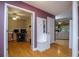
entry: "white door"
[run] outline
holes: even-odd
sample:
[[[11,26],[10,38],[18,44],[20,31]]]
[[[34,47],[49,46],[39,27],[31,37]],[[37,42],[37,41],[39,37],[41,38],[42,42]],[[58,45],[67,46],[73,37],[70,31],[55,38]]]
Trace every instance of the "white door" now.
[[[42,40],[43,32],[43,20],[46,20],[43,18],[37,17],[37,42],[41,41]]]
[[[50,42],[47,38],[48,33],[47,35],[46,30],[46,19],[45,18],[37,17],[37,47],[38,51],[44,51],[48,49],[49,47],[50,49],[50,43],[48,42]]]
[[[54,42],[55,40],[55,20],[53,18],[49,17],[47,17],[47,33],[48,33],[50,37],[47,39],[50,40],[50,44]]]

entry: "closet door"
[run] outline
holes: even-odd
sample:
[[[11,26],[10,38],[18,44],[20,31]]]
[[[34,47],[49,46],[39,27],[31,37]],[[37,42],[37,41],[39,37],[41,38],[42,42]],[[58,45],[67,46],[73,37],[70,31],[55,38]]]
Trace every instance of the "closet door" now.
[[[51,44],[52,43],[55,41],[55,20],[53,18],[49,17],[47,17],[47,32],[49,35],[48,40],[49,38]]]
[[[43,51],[49,48],[50,48],[50,44],[47,38],[48,34],[46,32],[46,19],[44,18],[37,17],[37,48],[39,51]]]
[[[44,41],[47,40],[42,38],[44,38],[44,34],[46,34],[46,19],[45,18],[37,17],[37,39],[38,43],[40,41]]]
[[[43,32],[43,18],[37,17],[37,42],[41,41],[42,40]]]

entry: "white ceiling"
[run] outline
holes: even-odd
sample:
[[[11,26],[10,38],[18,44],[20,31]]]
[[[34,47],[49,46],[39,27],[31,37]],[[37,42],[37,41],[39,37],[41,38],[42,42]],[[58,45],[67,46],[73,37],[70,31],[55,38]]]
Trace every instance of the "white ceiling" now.
[[[71,16],[71,7],[72,9],[71,5],[72,7],[72,2],[70,1],[24,1],[24,2],[29,4],[35,7],[47,12],[56,16],[57,15],[59,15],[63,13],[65,14],[65,12],[67,17],[67,15],[70,16]]]

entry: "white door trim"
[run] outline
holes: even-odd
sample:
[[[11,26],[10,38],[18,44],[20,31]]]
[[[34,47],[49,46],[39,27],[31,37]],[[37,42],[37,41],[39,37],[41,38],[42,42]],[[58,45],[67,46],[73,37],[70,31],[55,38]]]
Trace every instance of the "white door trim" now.
[[[72,30],[72,24],[73,26],[72,21],[73,20],[69,20],[69,48],[72,49],[72,33],[73,35]]]
[[[72,41],[72,57],[78,57],[78,2],[77,1],[73,1],[72,4],[72,18],[73,22],[72,20],[73,25],[72,28],[73,28],[72,31],[73,29],[72,34],[73,32]]]
[[[6,3],[5,2],[4,13],[4,17],[5,15],[4,20],[4,55],[6,58],[7,54],[8,45],[7,47],[8,43],[7,45],[8,42],[8,39],[5,38],[7,38],[6,34],[8,33],[6,32],[8,28],[8,5],[10,7],[17,8],[26,12],[28,12],[32,14],[31,20],[32,19],[31,21],[32,29],[32,36],[31,34],[32,38],[32,43],[31,44],[32,50],[36,50],[36,48],[34,48],[35,42],[34,44],[35,40],[34,42],[35,38],[35,33],[34,35],[35,31],[35,12],[33,11],[27,10],[29,9],[24,9],[20,7],[16,6]]]

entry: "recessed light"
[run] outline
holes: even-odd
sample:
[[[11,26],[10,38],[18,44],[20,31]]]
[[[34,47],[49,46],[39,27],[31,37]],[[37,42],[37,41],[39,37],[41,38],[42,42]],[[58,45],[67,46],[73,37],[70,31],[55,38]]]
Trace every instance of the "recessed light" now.
[[[16,20],[20,18],[19,16],[16,16],[11,19]]]
[[[16,17],[13,17],[12,20],[16,20]]]

